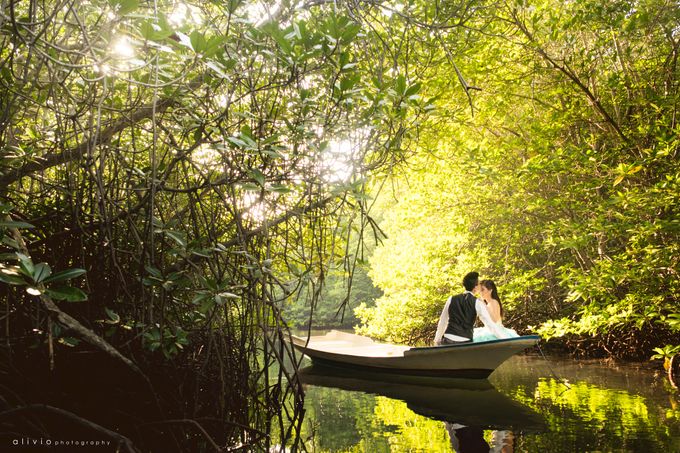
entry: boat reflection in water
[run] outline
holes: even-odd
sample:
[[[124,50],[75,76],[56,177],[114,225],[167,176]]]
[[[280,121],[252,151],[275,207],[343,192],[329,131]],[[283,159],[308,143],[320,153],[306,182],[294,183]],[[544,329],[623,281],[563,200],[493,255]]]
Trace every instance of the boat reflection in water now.
[[[545,429],[545,422],[541,416],[529,408],[513,400],[499,391],[486,379],[439,378],[390,375],[343,369],[315,364],[299,371],[299,377],[303,384],[378,395],[405,402],[411,411],[432,419],[443,421],[451,439],[451,447],[457,452],[482,451],[488,452],[491,447],[484,438],[484,430],[494,430],[492,442],[507,447],[493,451],[512,451],[513,432],[537,432]]]

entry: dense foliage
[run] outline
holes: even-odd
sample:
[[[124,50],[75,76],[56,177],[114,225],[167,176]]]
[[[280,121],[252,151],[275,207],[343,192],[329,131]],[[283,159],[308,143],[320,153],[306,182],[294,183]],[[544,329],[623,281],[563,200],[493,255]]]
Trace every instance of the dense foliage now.
[[[438,315],[447,296],[461,290],[462,275],[475,268],[498,282],[507,313],[506,323],[521,332],[535,331],[548,338],[563,337],[580,349],[595,348],[613,354],[649,358],[654,347],[677,345],[680,315],[677,297],[680,250],[678,131],[679,74],[678,67],[680,9],[668,1],[573,2],[517,1],[480,11],[467,25],[465,42],[442,39],[441,61],[423,89],[439,97],[438,110],[422,133],[418,153],[394,190],[394,200],[384,203],[386,240],[372,259],[372,279],[386,293],[374,309],[360,309],[364,333],[400,341],[430,341]],[[457,69],[467,81],[472,105],[464,111],[464,94],[448,81]]]
[[[79,353],[98,351],[119,361],[158,390],[157,380],[180,382],[167,396],[176,409],[151,418],[180,418],[192,433],[192,421],[203,416],[220,421],[203,440],[204,444],[268,446],[272,424],[284,416],[300,421],[302,392],[294,377],[282,371],[270,377],[268,365],[290,355],[281,308],[288,300],[315,306],[330,268],[348,277],[363,254],[360,237],[374,229],[364,188],[370,175],[385,173],[403,161],[429,103],[419,95],[409,68],[415,64],[395,57],[400,52],[382,39],[390,26],[378,7],[320,1],[306,4],[229,1],[196,2],[118,0],[3,2],[0,16],[0,195],[2,203],[0,289],[5,310],[1,330],[6,357],[33,357],[29,362],[67,371]],[[29,372],[12,359],[3,362],[3,376],[28,383],[45,371]],[[291,437],[291,430],[280,432],[282,443]],[[121,385],[111,372],[111,387]],[[416,27],[402,22],[404,32]],[[284,400],[293,407],[281,412]],[[70,409],[82,414],[75,401]]]

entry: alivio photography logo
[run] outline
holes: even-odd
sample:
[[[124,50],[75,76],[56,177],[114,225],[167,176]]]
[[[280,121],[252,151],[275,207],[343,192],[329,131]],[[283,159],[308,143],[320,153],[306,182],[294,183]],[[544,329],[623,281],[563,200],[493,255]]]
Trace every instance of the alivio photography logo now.
[[[12,439],[10,444],[14,447],[32,447],[36,448],[41,447],[47,448],[58,447],[106,447],[111,445],[111,440],[81,439],[70,439],[40,438],[22,437]]]

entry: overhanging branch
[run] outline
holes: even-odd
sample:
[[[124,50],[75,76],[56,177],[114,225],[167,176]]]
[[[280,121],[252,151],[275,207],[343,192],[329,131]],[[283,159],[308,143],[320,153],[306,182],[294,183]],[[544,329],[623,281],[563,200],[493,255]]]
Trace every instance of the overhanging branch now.
[[[116,121],[111,125],[96,135],[96,137],[89,136],[85,140],[75,147],[64,151],[60,153],[51,154],[38,161],[31,162],[24,165],[19,168],[4,175],[0,176],[0,187],[6,187],[15,182],[33,173],[51,168],[58,165],[80,159],[94,146],[107,143],[118,133],[133,125],[150,118],[155,114],[161,113],[175,102],[173,98],[166,98],[156,102],[155,109],[153,103],[145,104],[129,115]]]

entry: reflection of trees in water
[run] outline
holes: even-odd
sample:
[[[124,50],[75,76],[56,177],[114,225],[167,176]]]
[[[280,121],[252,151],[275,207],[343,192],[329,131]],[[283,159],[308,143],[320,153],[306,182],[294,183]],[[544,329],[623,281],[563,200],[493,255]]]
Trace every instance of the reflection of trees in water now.
[[[555,379],[535,379],[541,368],[527,366],[533,370],[534,378],[529,380],[518,378],[513,382],[510,376],[499,375],[510,397],[540,413],[547,425],[540,431],[527,431],[518,426],[509,431],[477,430],[477,440],[485,441],[491,451],[508,453],[515,451],[530,452],[617,451],[680,451],[680,402],[675,394],[663,395],[665,381],[660,381],[656,387],[638,388],[638,380],[645,380],[648,375],[623,369],[620,374],[627,376],[632,386],[630,390],[610,388],[576,379],[570,379],[570,389]],[[424,451],[453,452],[451,424],[433,420],[415,413],[403,401],[356,392],[309,386],[306,406],[315,408],[307,413],[306,423],[313,420],[317,428],[313,445],[321,451]],[[619,385],[615,369],[600,368],[592,371],[591,379],[605,384],[607,376]],[[346,429],[352,435],[344,435],[339,432]],[[651,395],[660,393],[660,397],[654,400]],[[645,396],[638,394],[637,390],[646,392]]]
[[[548,428],[547,432],[534,436],[518,436],[518,446],[529,451],[537,451],[562,443],[564,451],[584,451],[590,449],[609,451],[625,448],[634,451],[676,451],[680,444],[680,411],[673,408],[674,397],[670,394],[670,408],[659,406],[647,398],[624,390],[603,388],[584,382],[571,382],[567,390],[564,384],[554,379],[541,379],[530,394],[520,387],[511,396],[540,412],[545,418]]]
[[[312,433],[306,430],[314,429],[313,446],[321,451],[352,451],[389,452],[426,451],[447,452],[451,451],[449,436],[442,422],[433,420],[417,415],[410,410],[405,402],[384,397],[356,392],[341,391],[336,389],[310,386],[306,393],[307,402],[303,438],[308,438]]]
[[[314,438],[307,444],[321,451],[343,451],[398,452],[449,452],[458,451],[462,453],[478,450],[455,449],[462,444],[458,441],[454,441],[456,430],[463,441],[462,446],[487,445],[485,453],[489,451],[511,453],[514,438],[512,432],[486,430],[433,420],[419,415],[410,410],[405,402],[384,397],[356,392],[339,391],[335,389],[311,386],[307,390],[307,410],[303,438]]]
[[[375,429],[373,411],[376,403],[375,396],[361,393],[337,391],[331,388],[309,386],[306,390],[306,411],[302,437],[311,439],[309,443],[322,451],[348,450],[357,445],[372,446],[366,451],[384,451],[387,445],[383,438],[372,438],[371,434]]]
[[[405,402],[380,396],[376,399],[375,418],[383,425],[393,427],[394,433],[388,437],[389,444],[392,451],[420,451],[430,444],[432,451],[450,451],[449,437],[444,427],[443,422],[430,419],[414,413]]]

